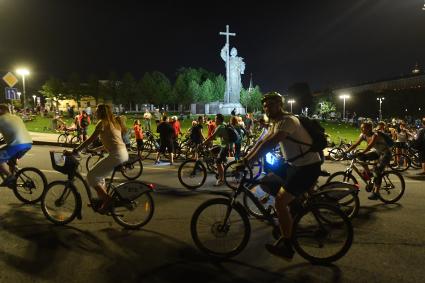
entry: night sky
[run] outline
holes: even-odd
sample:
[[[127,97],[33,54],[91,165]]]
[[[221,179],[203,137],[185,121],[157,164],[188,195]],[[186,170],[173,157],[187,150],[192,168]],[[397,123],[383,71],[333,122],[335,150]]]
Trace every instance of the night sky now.
[[[409,73],[416,62],[425,68],[425,13],[422,9],[424,0],[347,0],[239,1],[130,1],[0,0],[0,75],[21,65],[28,66],[32,73],[28,83],[40,83],[51,75],[65,79],[74,71],[85,77],[94,72],[104,79],[112,69],[120,75],[129,70],[139,80],[145,71],[162,71],[174,82],[176,70],[181,67],[201,67],[214,72],[225,74],[225,67],[219,53],[225,42],[225,37],[217,35],[229,23],[231,31],[238,34],[231,39],[231,46],[235,46],[246,63],[244,86],[248,88],[249,74],[253,73],[254,83],[260,85],[263,91],[277,90],[283,92],[294,82],[308,82],[313,90],[332,86],[370,81]]]

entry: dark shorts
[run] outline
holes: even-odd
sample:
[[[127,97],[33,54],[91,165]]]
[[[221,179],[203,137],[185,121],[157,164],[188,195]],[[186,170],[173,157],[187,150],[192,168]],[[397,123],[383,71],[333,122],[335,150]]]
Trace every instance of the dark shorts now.
[[[0,149],[0,163],[3,163],[15,158],[19,159],[23,157],[24,156],[26,152],[30,150],[32,146],[32,144],[20,144],[18,145],[9,145]]]
[[[144,143],[142,139],[136,139],[137,147],[138,151],[142,151],[143,149],[143,147]]]
[[[273,173],[270,173],[261,179],[261,188],[266,192],[274,196],[276,196],[279,191],[281,187],[295,197],[299,196],[311,189],[316,182],[320,174],[321,170],[321,163],[315,163],[310,165],[296,167],[291,165],[288,166],[286,172],[283,174],[286,176],[279,176]]]
[[[225,163],[227,161],[227,157],[229,153],[229,149],[228,146],[224,146],[226,147],[221,147],[219,153],[218,152],[216,163],[220,164],[221,163]]]
[[[406,149],[407,147],[407,143],[405,142],[395,142],[394,147],[395,145],[395,149],[396,148]]]
[[[87,127],[84,127],[80,128],[80,134],[83,135],[87,135]]]
[[[162,153],[169,152],[167,153],[172,153],[174,150],[173,140],[168,140],[166,141],[161,141],[160,143],[160,147],[159,152]]]

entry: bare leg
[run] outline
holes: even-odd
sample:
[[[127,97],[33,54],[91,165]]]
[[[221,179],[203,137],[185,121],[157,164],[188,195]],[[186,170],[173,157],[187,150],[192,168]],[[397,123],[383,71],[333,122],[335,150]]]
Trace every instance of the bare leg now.
[[[217,165],[217,169],[219,177],[219,180],[224,181],[224,168],[223,163],[218,163]]]
[[[285,239],[290,239],[292,235],[292,230],[293,222],[292,217],[290,211],[288,207],[289,203],[295,198],[293,195],[281,188],[276,197],[275,201],[275,205],[279,221],[280,226],[281,234]]]
[[[3,162],[4,163],[0,163],[0,172],[4,174],[5,176],[6,174],[6,177],[11,175],[11,171],[9,169],[9,165],[7,163]]]

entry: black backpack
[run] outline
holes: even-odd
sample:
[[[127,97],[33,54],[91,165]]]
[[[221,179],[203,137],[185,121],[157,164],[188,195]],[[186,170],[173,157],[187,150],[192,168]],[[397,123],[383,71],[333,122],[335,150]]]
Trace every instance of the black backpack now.
[[[394,141],[389,134],[379,131],[377,131],[378,135],[382,137],[383,137],[384,140],[388,147],[390,147],[394,146]]]
[[[290,162],[291,162],[305,155],[310,152],[320,152],[324,150],[327,146],[327,135],[325,134],[325,130],[320,124],[317,120],[308,118],[309,117],[301,116],[297,117],[300,123],[310,136],[312,140],[312,144],[305,143],[288,136],[287,139],[300,144],[306,145],[310,147],[306,152],[304,152],[297,156],[288,160]]]
[[[228,140],[226,140],[230,143],[235,143],[239,140],[241,139],[241,138],[238,132],[234,127],[230,125],[226,125],[225,127],[226,129]]]
[[[86,117],[82,117],[81,122],[81,127],[85,127],[84,128],[88,126],[89,125],[88,118]]]

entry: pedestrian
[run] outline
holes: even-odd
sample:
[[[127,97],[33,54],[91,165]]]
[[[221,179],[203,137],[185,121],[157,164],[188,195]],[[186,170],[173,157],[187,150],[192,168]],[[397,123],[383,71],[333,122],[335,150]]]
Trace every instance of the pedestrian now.
[[[126,126],[126,116],[122,115],[118,116],[117,115],[115,119],[120,126],[121,130],[122,139],[127,149],[128,150],[129,150],[131,145],[130,138],[130,132],[128,128]]]
[[[143,131],[141,125],[140,120],[135,120],[133,126],[133,128],[137,145],[137,149],[139,157],[142,158],[143,144],[143,140],[144,136],[143,135]]]
[[[230,122],[231,126],[233,126],[238,133],[240,138],[234,143],[234,156],[236,161],[240,160],[241,145],[243,137],[245,136],[245,130],[241,124],[240,125],[240,121],[243,119],[240,117],[232,116]]]
[[[231,115],[234,116],[236,116],[236,110],[234,107],[232,111],[231,110]]]
[[[90,118],[86,111],[84,110],[83,110],[80,116],[80,137],[81,141],[83,141],[87,140],[87,131],[88,127],[90,124]]]
[[[155,120],[156,125],[158,126],[159,122],[160,124],[161,118],[161,113],[160,113],[158,108],[156,108],[153,115]]]
[[[147,131],[151,131],[151,120],[152,116],[148,109],[146,108],[145,112],[143,116],[144,120],[144,130]]]
[[[423,117],[421,122],[422,126],[418,131],[416,137],[416,138],[413,142],[415,150],[416,148],[419,152],[419,159],[422,165],[422,169],[421,172],[418,173],[418,175],[425,175],[425,117]]]
[[[173,165],[173,155],[174,149],[173,144],[173,140],[172,138],[174,134],[174,130],[170,123],[167,122],[167,116],[163,116],[162,118],[162,122],[159,123],[157,127],[157,131],[160,135],[160,147],[157,153],[155,164],[159,164],[160,155],[166,153],[167,150],[170,155],[170,165]]]
[[[202,132],[203,128],[203,117],[199,116],[197,122],[192,124],[193,125],[190,130],[190,135],[189,139],[190,139],[191,146],[195,153],[194,156],[195,160],[199,159],[198,158],[199,146],[203,143],[204,139]]]

